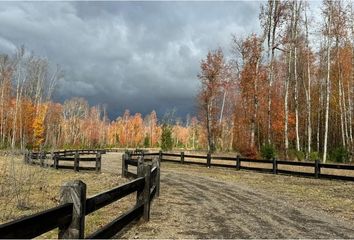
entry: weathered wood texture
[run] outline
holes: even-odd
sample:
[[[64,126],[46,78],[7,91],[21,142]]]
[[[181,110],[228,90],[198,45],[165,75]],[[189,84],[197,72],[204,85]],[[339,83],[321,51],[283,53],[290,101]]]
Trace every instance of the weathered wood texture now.
[[[144,209],[143,214],[144,220],[148,221],[149,220],[150,212],[150,183],[151,177],[150,179],[151,173],[151,165],[150,165],[143,163],[138,165],[137,172],[138,177],[144,178],[145,180],[143,189],[137,191],[137,196],[136,205],[138,206],[142,204],[144,205]],[[142,158],[138,160],[140,161]]]
[[[73,239],[79,239],[84,238],[85,223],[86,197],[86,184],[79,180],[67,183],[62,186],[60,196],[60,201],[62,204],[69,203],[73,203],[72,218],[70,224],[61,225],[59,228],[58,238]]]
[[[141,156],[138,162],[138,174],[134,174],[135,176],[140,175],[142,176],[130,182],[94,196],[90,198],[86,199],[86,184],[79,180],[66,183],[62,186],[60,194],[60,201],[62,205],[39,213],[4,224],[0,225],[0,238],[17,238],[21,239],[34,238],[46,232],[59,227],[58,238],[74,239],[80,239],[84,238],[85,224],[85,216],[122,198],[137,191],[137,198],[135,207],[117,218],[105,226],[88,236],[87,238],[108,238],[113,236],[129,224],[143,216],[144,220],[148,221],[150,212],[150,203],[158,191],[160,179],[160,163],[159,159],[155,159],[152,164],[144,162]],[[53,154],[55,160],[58,154]]]

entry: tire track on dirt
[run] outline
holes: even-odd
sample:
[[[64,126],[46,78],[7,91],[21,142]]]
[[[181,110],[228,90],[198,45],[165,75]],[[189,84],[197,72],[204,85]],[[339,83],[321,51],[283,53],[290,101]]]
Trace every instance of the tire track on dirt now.
[[[354,238],[353,226],[335,219],[322,212],[299,208],[288,202],[277,199],[267,193],[257,191],[245,185],[218,181],[214,179],[189,173],[182,173],[177,170],[163,169],[161,177],[161,196],[154,201],[152,205],[150,222],[137,224],[119,236],[121,238]]]
[[[337,220],[336,218],[321,211],[317,211],[304,207],[295,206],[290,202],[266,192],[256,190],[245,183],[216,180],[215,178],[199,175],[197,171],[186,171],[182,169],[163,166],[161,173],[161,190],[160,197],[155,199],[152,204],[150,222],[141,221],[120,233],[116,238],[232,238],[354,238],[354,227],[349,223]],[[106,171],[120,172],[120,163],[121,155],[111,155],[110,164],[105,167]]]
[[[241,222],[250,229],[254,229],[256,225],[256,232],[271,234],[279,232],[276,236],[271,237],[311,237],[315,238],[322,237],[326,238],[335,236],[342,238],[348,237],[347,232],[353,236],[353,232],[350,227],[344,227],[343,225],[325,217],[318,218],[313,215],[308,214],[308,210],[304,210],[296,208],[283,201],[283,202],[263,194],[258,193],[241,186],[231,186],[223,182],[219,182],[211,181],[207,183],[207,187],[200,183],[204,181],[192,181],[185,177],[178,179],[173,179],[171,184],[179,184],[181,180],[189,185],[204,190],[199,192],[195,189],[191,191],[201,195],[209,202],[216,203],[220,206],[219,210],[214,208],[215,213],[222,213],[225,206],[234,207],[239,211],[238,216],[232,215],[231,222]],[[250,237],[262,237],[262,235],[258,235]]]

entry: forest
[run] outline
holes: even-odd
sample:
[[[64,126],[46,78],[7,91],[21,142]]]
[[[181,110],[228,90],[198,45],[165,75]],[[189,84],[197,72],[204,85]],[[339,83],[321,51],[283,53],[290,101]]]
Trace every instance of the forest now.
[[[278,156],[288,159],[322,159],[324,163],[329,158],[334,161],[350,161],[353,150],[353,94],[354,72],[354,22],[353,3],[349,1],[323,1],[321,8],[321,16],[314,15],[307,1],[275,1],[271,0],[261,6],[260,25],[263,30],[261,34],[251,34],[245,37],[233,35],[231,47],[234,56],[230,59],[224,56],[222,49],[211,50],[201,64],[201,70],[198,76],[202,84],[198,98],[201,109],[201,118],[207,132],[208,150],[232,148],[245,155],[257,156],[259,152],[277,152]]]
[[[198,104],[198,114],[181,119],[169,114],[159,120],[155,111],[143,116],[139,113],[131,114],[129,110],[115,120],[109,120],[105,106],[90,106],[84,98],[73,98],[60,103],[53,102],[52,97],[58,82],[64,75],[60,67],[54,65],[47,59],[36,55],[21,47],[12,55],[0,54],[0,146],[4,149],[44,148],[49,149],[88,147],[161,147],[165,149],[178,148],[214,151],[236,151],[244,156],[259,157],[265,151],[271,151],[273,155],[286,159],[309,160],[319,159],[337,161],[350,161],[354,146],[353,137],[354,57],[354,20],[353,3],[349,1],[323,1],[320,16],[315,15],[307,1],[282,1],[271,0],[260,4],[259,23],[263,31],[245,36],[234,34],[230,39],[231,56],[225,54],[225,49],[219,48],[209,51],[200,63],[200,68],[193,80],[200,82],[199,92],[195,99]]]

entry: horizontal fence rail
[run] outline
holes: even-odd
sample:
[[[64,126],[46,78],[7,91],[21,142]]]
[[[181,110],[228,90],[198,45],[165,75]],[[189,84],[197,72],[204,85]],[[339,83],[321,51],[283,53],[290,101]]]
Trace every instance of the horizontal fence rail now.
[[[0,226],[0,237],[3,239],[13,238],[17,239],[32,238],[36,237],[44,233],[63,225],[70,223],[72,218],[73,203],[68,203],[54,208],[49,209],[33,215],[26,217],[1,225]]]
[[[140,218],[143,214],[144,206],[145,205],[141,204],[140,205],[135,207],[117,218],[110,223],[93,233],[89,235],[86,239],[107,239],[112,237],[115,235],[134,220]]]
[[[103,238],[109,238],[114,236],[125,227],[142,216],[145,221],[149,221],[150,215],[150,205],[155,196],[159,196],[160,182],[160,161],[156,160],[151,162],[146,162],[140,156],[137,166],[137,173],[131,173],[137,178],[127,183],[86,199],[86,184],[79,180],[66,183],[61,187],[60,196],[61,205],[30,216],[25,217],[0,225],[0,238],[16,238],[21,239],[34,238],[56,228],[59,228],[58,234],[58,238],[63,239],[73,238],[80,239],[85,238],[84,234],[85,224],[85,216],[94,212],[133,193],[137,192],[136,203],[134,207],[103,227],[85,237],[90,239]],[[122,158],[132,161],[126,153]]]
[[[61,151],[58,151],[50,153],[46,152],[32,152],[30,151],[24,154],[24,162],[27,164],[38,165],[42,167],[48,167],[58,169],[72,169],[75,171],[81,171],[79,170],[88,171],[92,171],[101,172],[101,166],[102,154],[106,154],[106,150],[65,150]],[[88,163],[93,162],[96,164],[93,166],[80,166],[80,162],[84,162]],[[71,165],[59,165],[64,162],[71,163]],[[91,157],[86,155],[94,155]]]
[[[92,197],[86,200],[86,214],[89,214],[118,200],[132,193],[142,189],[145,183],[145,179],[143,178],[138,178],[128,183],[118,187]]]
[[[217,156],[208,154],[202,155],[185,154],[184,152],[177,153],[157,152],[151,152],[141,149],[137,149],[128,151],[125,149],[104,149],[102,150],[68,150],[58,151],[59,156],[64,155],[57,161],[66,161],[75,162],[73,157],[76,152],[81,152],[84,154],[88,154],[98,152],[104,153],[109,152],[121,152],[125,151],[129,157],[126,162],[126,166],[130,165],[136,167],[138,166],[137,157],[143,156],[145,160],[149,160],[149,158],[159,157],[163,161],[200,165],[209,167],[213,166],[217,167],[234,168],[238,170],[247,170],[254,171],[277,174],[282,174],[329,179],[337,179],[341,180],[354,181],[354,171],[352,176],[347,176],[340,174],[336,175],[332,174],[322,173],[320,169],[354,170],[354,165],[334,164],[326,164],[322,163],[318,160],[313,162],[299,162],[274,159],[270,160],[262,159],[255,159],[245,158],[237,156],[233,157],[227,156]],[[305,167],[307,170],[312,168],[311,172],[307,171],[282,169],[280,168],[284,166]],[[47,153],[31,153],[38,159],[44,158],[50,153],[46,152]],[[138,174],[127,171],[123,175],[130,178],[136,178]],[[88,167],[84,168],[79,167],[77,170],[95,170],[98,168],[92,168]],[[81,157],[79,161],[95,161],[93,159]],[[57,166],[60,168],[70,169],[70,167],[64,166]],[[245,163],[251,163],[253,166],[245,166]],[[41,165],[41,161],[37,161],[36,164]],[[263,166],[258,164],[268,164],[268,166]],[[220,163],[220,161],[224,161],[226,163]],[[127,167],[122,167],[122,169],[127,169]],[[55,163],[51,166],[55,167]]]
[[[354,181],[354,165],[320,163],[319,159],[312,162],[299,162],[274,159],[269,160],[265,159],[255,159],[245,158],[238,156],[233,157],[227,156],[215,156],[210,154],[202,155],[185,154],[184,152],[176,153],[167,153],[160,151],[161,152],[139,154],[141,153],[128,153],[131,160],[126,161],[128,165],[137,166],[137,156],[156,156],[161,158],[161,161],[171,162],[185,164],[191,164],[200,165],[208,167],[214,166],[217,167],[233,168],[237,170],[247,170],[267,173],[293,175],[299,176],[341,180]],[[320,171],[326,169],[347,170],[352,172],[353,176],[347,176],[342,173],[334,174],[323,173]],[[295,170],[282,169],[287,166],[302,167],[304,169],[293,169]],[[130,175],[130,172],[124,173]],[[225,163],[220,163],[221,160]],[[247,165],[244,164],[251,164]]]

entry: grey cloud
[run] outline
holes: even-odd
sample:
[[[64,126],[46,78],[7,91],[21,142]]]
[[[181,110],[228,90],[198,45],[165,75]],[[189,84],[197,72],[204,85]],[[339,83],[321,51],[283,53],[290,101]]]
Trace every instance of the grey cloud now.
[[[235,33],[243,35],[259,31],[258,16],[260,2],[14,2],[0,2],[0,52],[12,52],[16,46],[23,44],[37,54],[45,56],[52,62],[60,64],[66,75],[59,83],[54,100],[63,101],[66,97],[81,96],[87,98],[90,104],[106,104],[111,117],[114,118],[127,108],[134,112],[141,112],[145,114],[155,109],[161,115],[168,108],[176,107],[181,116],[195,111],[194,99],[199,87],[196,75],[198,74],[200,61],[206,55],[208,50],[222,47],[228,55],[231,34]]]

